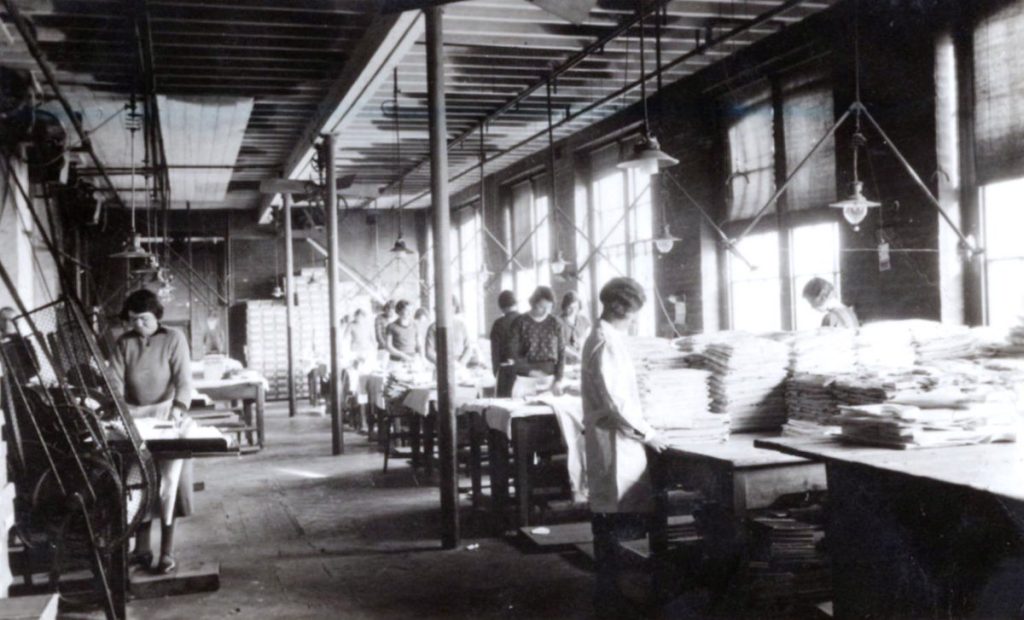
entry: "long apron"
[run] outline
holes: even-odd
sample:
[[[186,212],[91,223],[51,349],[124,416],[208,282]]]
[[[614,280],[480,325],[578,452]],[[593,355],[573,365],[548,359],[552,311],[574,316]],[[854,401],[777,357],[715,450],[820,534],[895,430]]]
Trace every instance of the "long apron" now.
[[[175,516],[187,516],[192,514],[193,496],[193,466],[192,459],[167,459],[155,458],[160,477],[160,505],[158,514],[150,514],[146,520],[151,520],[159,517],[164,525],[172,525]],[[173,407],[172,400],[145,406],[129,406],[129,411],[134,418],[155,418],[162,421],[170,421]]]

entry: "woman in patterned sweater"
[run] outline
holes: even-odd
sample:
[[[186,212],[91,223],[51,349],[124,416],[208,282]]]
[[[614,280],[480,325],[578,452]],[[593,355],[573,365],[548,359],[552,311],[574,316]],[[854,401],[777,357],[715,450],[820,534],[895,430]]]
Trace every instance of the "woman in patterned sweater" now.
[[[555,301],[553,292],[549,287],[541,286],[536,289],[530,298],[530,311],[516,318],[510,329],[509,349],[514,359],[517,378],[513,391],[513,395],[527,395],[550,389],[556,395],[561,394],[565,359],[565,338],[564,327],[560,319],[551,314]]]

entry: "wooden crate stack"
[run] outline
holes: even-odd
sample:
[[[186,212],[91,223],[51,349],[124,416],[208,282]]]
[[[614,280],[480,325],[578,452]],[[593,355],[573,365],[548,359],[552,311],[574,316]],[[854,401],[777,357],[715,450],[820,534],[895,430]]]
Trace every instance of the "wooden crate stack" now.
[[[286,310],[283,302],[277,301],[253,300],[244,303],[245,339],[245,363],[248,368],[258,371],[266,377],[269,385],[267,398],[272,400],[287,398],[287,333]]]

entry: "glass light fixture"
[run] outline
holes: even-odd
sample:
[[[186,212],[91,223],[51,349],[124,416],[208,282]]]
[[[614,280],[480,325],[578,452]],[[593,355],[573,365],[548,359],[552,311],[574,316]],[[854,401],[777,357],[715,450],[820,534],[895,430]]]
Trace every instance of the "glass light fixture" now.
[[[859,225],[866,217],[870,208],[877,208],[881,206],[881,203],[867,199],[864,195],[863,190],[863,183],[858,180],[853,183],[852,193],[846,198],[830,204],[831,207],[841,209],[844,217],[854,228],[854,230],[859,231]]]
[[[284,297],[284,291],[280,285],[281,284],[276,284],[271,294],[273,298],[278,299]]]
[[[556,275],[560,275],[564,273],[568,265],[567,261],[566,261],[562,252],[558,250],[555,260],[551,264],[551,269],[552,273]]]
[[[141,235],[137,233],[133,233],[125,243],[121,250],[110,255],[111,258],[140,259],[148,259],[154,256],[142,248],[142,239]]]
[[[664,227],[662,236],[658,237],[654,239],[654,244],[657,251],[662,254],[666,254],[671,251],[675,243],[676,242],[681,240],[673,235],[672,236],[668,223]]]

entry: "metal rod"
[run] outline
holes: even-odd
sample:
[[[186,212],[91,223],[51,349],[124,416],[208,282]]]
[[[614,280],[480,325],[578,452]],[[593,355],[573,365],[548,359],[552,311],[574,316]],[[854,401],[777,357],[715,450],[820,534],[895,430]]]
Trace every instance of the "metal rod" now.
[[[627,207],[622,215],[609,230],[599,243],[594,246],[595,248],[583,263],[577,268],[577,274],[582,273],[594,258],[600,253],[600,249],[604,244],[624,221],[640,200],[650,189],[650,181],[633,199]]]
[[[787,0],[787,1],[728,31],[720,36],[708,40],[653,72],[634,81],[577,110],[556,123],[556,129],[573,121],[637,88],[644,79],[649,80],[659,72],[666,72],[694,57],[704,54],[707,50],[777,17],[803,3],[806,0]],[[536,133],[503,150],[489,158],[486,162],[491,162],[519,149],[545,135],[548,128],[544,128]],[[481,164],[474,164],[450,178],[448,182],[454,182],[475,170]],[[401,205],[406,206],[427,195],[428,189],[417,194]],[[385,188],[382,193],[389,190]]]
[[[434,213],[435,304],[437,341],[437,409],[440,461],[441,544],[444,549],[456,548],[460,539],[458,505],[456,426],[451,400],[453,392],[454,365],[450,349],[451,308],[450,227],[447,138],[443,44],[443,10],[437,6],[424,10],[426,21],[427,65],[431,182],[430,190]]]
[[[87,132],[82,125],[80,120],[61,90],[51,68],[44,58],[40,50],[31,28],[18,9],[15,0],[2,0],[8,15],[14,23],[27,49],[36,62],[79,137],[81,145],[85,147],[96,168],[122,207],[125,206],[91,143]]]
[[[330,356],[331,381],[329,406],[331,422],[332,455],[344,454],[344,441],[341,414],[340,348],[339,319],[339,283],[338,264],[339,260],[338,233],[338,196],[336,180],[337,174],[335,163],[336,140],[334,134],[327,134],[322,145],[324,162],[326,166],[328,220],[327,225],[328,273]]]
[[[472,125],[464,130],[447,144],[446,149],[454,148],[462,143],[475,132],[482,132],[487,125],[515,108],[524,100],[541,89],[550,81],[569,71],[594,54],[602,51],[607,44],[622,36],[638,23],[651,10],[665,3],[667,0],[659,0],[653,3],[650,10],[628,16],[616,27],[578,52],[544,76],[506,101],[498,108],[481,119],[479,123]],[[416,172],[432,160],[425,158],[401,175],[401,180]],[[400,180],[396,180],[384,187],[380,194],[388,193]]]
[[[518,254],[533,238],[542,225],[548,220],[550,213],[542,217],[523,240],[516,248],[514,252],[509,256],[498,271],[494,272],[485,284],[485,288],[491,284],[495,278],[499,277],[501,273],[509,266]]]
[[[930,202],[959,238],[964,248],[973,254],[980,253],[973,241],[966,236],[955,223],[918,174],[871,114],[862,104],[855,102],[850,109],[858,108],[868,120],[882,138],[884,142],[898,159],[916,185],[920,188]]]
[[[285,295],[287,334],[288,400],[289,412],[289,417],[296,417],[296,403],[294,333],[295,311],[293,307],[294,303],[294,253],[292,233],[292,198],[290,193],[285,193],[283,197],[283,210],[286,266],[285,289]]]
[[[855,106],[851,106],[830,128],[815,144],[812,148],[797,165],[788,176],[785,181],[773,194],[760,209],[755,216],[736,239],[734,243],[740,241],[752,231],[764,216],[769,208],[788,188],[792,181],[810,159],[850,116]]]

